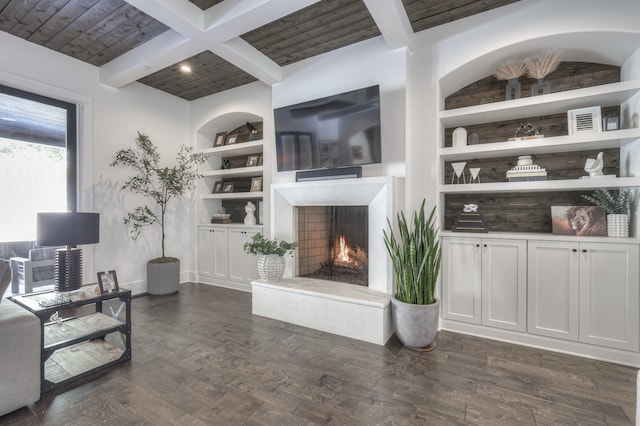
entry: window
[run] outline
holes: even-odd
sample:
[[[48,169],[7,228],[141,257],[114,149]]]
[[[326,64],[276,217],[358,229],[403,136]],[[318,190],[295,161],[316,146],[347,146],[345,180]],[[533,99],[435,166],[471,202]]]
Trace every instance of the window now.
[[[10,242],[35,240],[36,213],[40,211],[77,211],[77,154],[76,105],[9,87],[0,85],[0,180],[4,184],[0,194],[0,244]],[[4,253],[0,251],[0,258],[6,258]]]

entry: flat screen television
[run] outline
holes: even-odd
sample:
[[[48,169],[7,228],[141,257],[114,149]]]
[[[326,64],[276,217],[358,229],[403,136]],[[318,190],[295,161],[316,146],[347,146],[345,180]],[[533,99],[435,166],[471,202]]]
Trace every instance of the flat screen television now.
[[[274,109],[276,140],[277,166],[279,171],[309,170],[381,163],[380,103],[379,86],[376,85],[311,101]]]

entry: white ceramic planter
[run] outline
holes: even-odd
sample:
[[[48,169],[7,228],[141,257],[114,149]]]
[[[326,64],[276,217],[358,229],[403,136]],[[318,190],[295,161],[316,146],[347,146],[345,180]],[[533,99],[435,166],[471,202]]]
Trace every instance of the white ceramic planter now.
[[[282,277],[284,273],[285,267],[285,258],[276,254],[272,254],[270,255],[258,255],[257,265],[259,274],[262,280],[269,281],[279,281]]]
[[[629,218],[627,214],[607,214],[607,231],[609,237],[628,237],[629,233],[628,228]]]
[[[434,342],[436,336],[438,325],[440,300],[437,298],[435,303],[428,305],[418,305],[405,303],[393,297],[391,298],[392,308],[392,319],[395,331],[398,338],[403,345],[412,348],[424,348],[430,345]]]

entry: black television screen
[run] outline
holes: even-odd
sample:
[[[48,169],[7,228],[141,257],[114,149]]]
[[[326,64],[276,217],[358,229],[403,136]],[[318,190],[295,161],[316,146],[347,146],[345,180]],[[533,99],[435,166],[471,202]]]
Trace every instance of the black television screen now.
[[[377,163],[381,163],[380,105],[379,86],[373,86],[302,103],[275,109],[274,114],[278,171],[304,170],[341,167]]]

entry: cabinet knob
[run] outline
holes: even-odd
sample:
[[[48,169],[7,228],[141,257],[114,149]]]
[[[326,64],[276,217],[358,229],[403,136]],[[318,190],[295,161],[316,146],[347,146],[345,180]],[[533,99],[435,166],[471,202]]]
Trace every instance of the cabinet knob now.
[[[487,247],[487,244],[482,245],[485,247]]]
[[[573,248],[575,249],[572,249],[573,252],[577,252],[577,249]]]
[[[588,251],[586,249],[582,249],[582,252],[585,253]]]
[[[480,247],[480,244],[476,244],[476,247]]]

